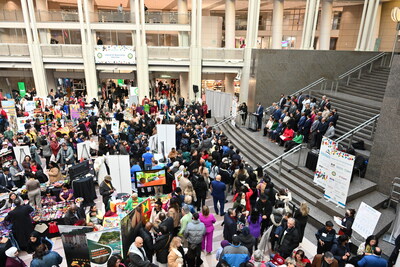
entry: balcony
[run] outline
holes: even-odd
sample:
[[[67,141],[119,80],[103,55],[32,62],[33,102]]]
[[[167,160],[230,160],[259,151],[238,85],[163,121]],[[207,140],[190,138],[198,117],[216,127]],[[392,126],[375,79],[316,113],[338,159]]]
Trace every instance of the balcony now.
[[[38,22],[79,22],[79,17],[78,12],[72,11],[55,11],[37,10],[36,13],[36,18]]]
[[[237,49],[217,48],[203,48],[202,51],[202,56],[203,60],[212,61],[221,61],[236,63],[241,62],[243,61],[244,53],[244,49]]]
[[[27,44],[0,44],[0,56],[15,56],[19,57],[26,56],[30,56],[29,49]]]
[[[149,24],[189,24],[190,20],[190,13],[186,13],[184,14],[176,12],[146,12],[145,18],[145,22]]]
[[[104,23],[135,23],[135,16],[134,12],[125,11],[121,12],[115,11],[99,11],[95,13],[91,13],[91,22],[94,23],[99,23],[97,22]]]
[[[159,47],[161,46],[153,47],[149,46],[148,49],[148,59],[151,60],[167,60],[180,61],[184,61],[189,60],[190,51],[189,47]]]
[[[22,11],[18,10],[6,10],[2,9],[4,10],[0,10],[0,21],[11,22],[23,22],[23,16]]]
[[[82,46],[80,45],[41,45],[42,56],[44,57],[71,58],[81,58],[82,56]]]

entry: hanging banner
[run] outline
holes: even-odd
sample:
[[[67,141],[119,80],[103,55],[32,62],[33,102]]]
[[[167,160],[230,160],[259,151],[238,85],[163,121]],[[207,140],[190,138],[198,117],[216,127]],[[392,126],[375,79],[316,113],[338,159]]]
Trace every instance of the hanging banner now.
[[[101,45],[99,46],[95,46],[95,63],[110,64],[135,64],[135,52],[133,46],[106,45]]]
[[[70,109],[70,113],[71,119],[76,120],[80,118],[80,106],[78,105],[69,105]]]
[[[120,255],[124,257],[128,254],[129,246],[133,243],[135,239],[138,234],[138,231],[142,224],[143,218],[142,212],[141,202],[129,213],[123,218],[121,220],[121,237],[123,253]]]
[[[329,159],[330,167],[326,173],[328,177],[326,181],[324,197],[330,201],[343,208],[345,208],[349,188],[355,159],[355,156],[336,150],[331,150]]]
[[[13,100],[9,100],[5,101],[1,101],[2,107],[7,114],[10,127],[12,129],[15,131],[17,131],[17,118],[15,106],[15,101]]]
[[[317,163],[316,170],[314,176],[314,183],[325,188],[326,186],[326,182],[328,178],[328,173],[331,166],[331,152],[332,150],[336,150],[336,143],[332,140],[326,137],[323,137],[322,140]]]
[[[369,236],[373,234],[376,227],[378,223],[381,213],[375,209],[363,202],[361,202],[356,214],[353,225],[352,224],[352,229],[366,239]]]
[[[25,125],[27,121],[30,118],[28,117],[17,117],[17,127],[18,133],[22,133],[25,132]]]
[[[66,261],[67,261],[67,266],[90,266],[90,259],[88,247],[87,242],[86,233],[93,232],[93,227],[80,226],[58,225],[64,249]]]
[[[119,132],[119,121],[113,119],[111,125],[111,130],[113,134],[117,134],[118,136]]]
[[[36,109],[36,102],[34,101],[25,101],[24,103],[24,107],[25,111],[29,113],[29,114],[33,114],[35,109]]]
[[[108,259],[113,255],[120,255],[122,247],[121,238],[121,233],[119,228],[114,228],[108,230],[86,233],[87,243],[89,251],[90,261],[90,266],[95,267],[106,267]]]
[[[18,87],[20,96],[23,97],[26,95],[26,90],[25,83],[23,82],[18,82]]]

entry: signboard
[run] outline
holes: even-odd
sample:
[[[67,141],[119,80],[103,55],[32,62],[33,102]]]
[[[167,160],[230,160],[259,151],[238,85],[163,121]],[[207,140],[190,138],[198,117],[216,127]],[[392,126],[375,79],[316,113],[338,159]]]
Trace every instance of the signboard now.
[[[352,229],[366,239],[369,236],[373,234],[377,224],[381,215],[381,213],[370,206],[363,202],[362,201],[357,211],[356,216],[354,222],[352,226]]]
[[[2,107],[7,114],[8,118],[8,121],[10,125],[10,129],[11,128],[15,131],[17,131],[17,118],[15,106],[15,101],[13,100],[8,100],[6,101],[1,101]]]
[[[86,233],[93,231],[93,227],[80,226],[58,225],[64,249],[66,261],[67,261],[67,266],[90,266],[90,259],[88,247],[87,242]]]
[[[328,178],[328,173],[331,166],[331,160],[330,162],[331,153],[329,153],[333,150],[336,150],[336,143],[332,140],[326,137],[323,137],[322,139],[316,170],[314,176],[314,183],[325,188],[326,186],[326,182]]]
[[[324,197],[333,202],[339,206],[343,208],[346,206],[346,202],[351,179],[355,158],[355,156],[334,149],[330,151],[330,156],[329,160],[330,166],[326,172],[327,178],[325,186],[325,190]]]
[[[86,233],[87,243],[89,251],[90,261],[90,266],[95,267],[107,267],[107,262],[111,255],[117,254],[121,254],[122,245],[121,240],[121,233],[119,228],[114,228],[108,230]]]
[[[112,133],[118,135],[119,133],[119,121],[113,119],[111,123],[111,129]]]
[[[80,118],[80,110],[79,112],[80,106],[75,104],[73,105],[69,105],[70,109],[70,113],[71,119],[75,119],[76,120]]]
[[[26,95],[26,90],[25,83],[23,82],[18,82],[18,87],[20,96],[23,97]]]
[[[142,212],[141,211],[141,206],[138,205],[130,212],[123,218],[122,217],[120,226],[121,232],[121,237],[123,253],[121,253],[121,257],[122,256],[128,255],[129,248],[130,246],[134,241],[136,236],[137,236],[139,228],[142,226],[143,216]]]
[[[130,87],[130,96],[138,96],[138,87]]]
[[[135,52],[133,46],[106,45],[95,46],[95,61],[96,63],[107,64],[135,64]]]
[[[118,86],[123,86],[124,84],[124,79],[118,79]]]
[[[25,132],[25,125],[27,121],[30,118],[28,117],[18,117],[17,120],[17,129],[18,133],[22,133]]]
[[[24,103],[24,107],[25,111],[29,113],[29,114],[33,114],[33,113],[36,108],[36,102],[34,101],[25,101]]]

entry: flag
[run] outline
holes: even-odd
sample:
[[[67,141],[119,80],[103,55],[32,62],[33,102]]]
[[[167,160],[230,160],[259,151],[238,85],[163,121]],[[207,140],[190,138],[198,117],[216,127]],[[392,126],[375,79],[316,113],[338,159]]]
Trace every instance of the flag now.
[[[151,213],[151,205],[150,198],[146,198],[148,199],[146,200],[142,203],[142,212],[143,222],[147,223],[150,219]]]

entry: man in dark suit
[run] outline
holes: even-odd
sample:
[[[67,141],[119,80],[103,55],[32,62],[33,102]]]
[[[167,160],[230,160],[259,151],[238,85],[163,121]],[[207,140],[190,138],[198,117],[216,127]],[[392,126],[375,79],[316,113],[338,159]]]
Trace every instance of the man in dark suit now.
[[[303,107],[303,104],[302,104],[305,98],[305,96],[301,93],[303,92],[301,92],[298,97],[297,100],[297,108],[301,111]]]
[[[12,177],[9,171],[9,168],[5,167],[3,168],[3,172],[0,172],[0,192],[8,192],[14,187],[15,187]]]
[[[321,101],[318,105],[318,109],[321,113],[323,111],[326,104],[326,96],[324,96],[326,95],[322,96],[322,100]]]
[[[326,122],[325,118],[322,118],[320,124],[318,126],[316,133],[316,139],[315,146],[319,148],[321,144],[322,138],[326,132],[329,126],[330,125]]]
[[[278,104],[280,108],[281,109],[283,110],[285,106],[286,102],[286,98],[285,98],[284,94],[281,94],[281,97],[278,103]]]
[[[287,222],[287,226],[285,228],[282,232],[279,238],[278,248],[277,250],[283,258],[285,258],[290,257],[294,249],[299,246],[300,240],[300,239],[298,231],[295,227],[295,219],[293,218],[289,218]]]
[[[260,131],[261,129],[263,113],[264,109],[262,105],[261,107],[261,103],[259,103],[258,102],[257,107],[255,114],[257,117],[257,131]]]
[[[332,109],[333,116],[332,117],[332,123],[333,121],[335,128],[336,126],[336,124],[339,118],[339,116],[336,108]]]
[[[237,224],[235,218],[235,212],[233,208],[229,208],[227,212],[224,217],[224,223],[223,221],[224,226],[223,231],[223,235],[224,239],[230,241],[228,242],[232,242],[232,238],[234,234],[235,235],[237,231]]]
[[[301,133],[302,133],[304,137],[303,142],[308,143],[308,140],[311,127],[312,123],[311,116],[311,114],[309,114],[308,113],[307,118],[303,126],[299,129]]]
[[[282,113],[282,112],[279,105],[277,105],[276,104],[275,109],[272,114],[272,117],[275,119],[273,120],[277,120],[281,119]]]
[[[226,184],[221,181],[221,175],[217,175],[215,179],[211,183],[211,194],[213,197],[214,207],[216,214],[224,215],[224,211],[225,197]],[[219,201],[220,209],[218,209],[218,208],[218,203]]]

